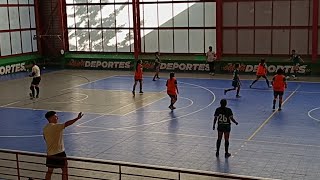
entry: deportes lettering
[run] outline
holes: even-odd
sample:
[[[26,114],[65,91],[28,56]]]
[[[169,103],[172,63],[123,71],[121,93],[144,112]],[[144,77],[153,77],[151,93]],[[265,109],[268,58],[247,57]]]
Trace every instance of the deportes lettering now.
[[[266,67],[268,68],[267,69],[269,73],[275,73],[279,68],[283,69],[285,73],[291,73],[295,72],[293,70],[293,66],[289,65],[270,65]],[[258,67],[258,65],[246,65],[245,72],[256,72]],[[303,74],[306,73],[306,71],[307,65],[301,65],[303,66],[299,66],[299,71],[297,72]]]
[[[0,66],[0,75],[4,75],[18,72],[26,71],[25,64],[26,63],[20,63],[16,64],[13,64],[4,66]]]

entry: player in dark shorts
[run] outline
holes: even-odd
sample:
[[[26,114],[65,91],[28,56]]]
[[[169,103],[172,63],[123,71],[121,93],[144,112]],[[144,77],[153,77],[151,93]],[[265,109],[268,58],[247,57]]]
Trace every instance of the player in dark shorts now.
[[[225,144],[225,156],[226,158],[231,156],[231,155],[228,150],[229,148],[229,139],[231,128],[231,121],[237,125],[238,125],[238,122],[233,118],[233,114],[231,109],[227,107],[227,101],[226,99],[222,99],[220,102],[220,104],[221,106],[216,109],[214,115],[213,130],[215,130],[215,125],[218,120],[218,129],[217,127],[218,133],[218,138],[216,142],[216,149],[217,147],[216,153],[216,157],[218,157],[221,143],[222,137],[224,134]]]
[[[30,99],[32,99],[36,97],[37,99],[39,96],[40,89],[39,86],[41,79],[41,74],[39,66],[36,65],[36,62],[33,62],[32,65],[33,65],[32,68],[32,73],[28,76],[33,77],[30,87],[31,93],[28,95],[30,95]],[[36,90],[36,95],[35,93]]]
[[[273,77],[272,83],[274,92],[273,106],[273,110],[275,110],[275,106],[278,96],[279,98],[279,106],[278,111],[279,111],[283,110],[281,108],[283,99],[283,95],[285,90],[287,87],[286,79],[284,75],[283,76],[284,72],[281,68],[277,70],[277,74]]]
[[[167,94],[168,94],[170,98],[170,102],[169,109],[174,110],[172,109],[176,109],[177,108],[173,105],[176,103],[177,99],[177,94],[179,94],[179,91],[177,85],[177,81],[175,77],[175,73],[173,72],[170,73],[170,78],[168,79],[166,83],[167,89]]]
[[[268,87],[270,87],[269,81],[266,75],[267,73],[267,66],[265,62],[265,59],[261,59],[257,69],[256,75],[256,79],[251,83],[249,87],[252,88],[252,87],[261,77],[265,79]]]
[[[153,78],[153,81],[156,81],[156,77],[158,79],[160,79],[159,76],[160,67],[161,61],[159,55],[160,57],[160,53],[158,52],[156,52],[155,55],[155,59],[154,66],[155,74]]]
[[[293,65],[293,70],[294,74],[290,75],[295,79],[297,79],[297,73],[299,70],[299,66],[302,65],[300,64],[304,62],[300,55],[296,54],[296,51],[294,50],[292,50],[292,53],[290,57],[290,61],[292,61]]]
[[[229,89],[225,89],[224,92],[225,96],[228,91],[232,91],[237,89],[237,92],[236,97],[239,98],[240,98],[240,95],[239,95],[241,83],[240,84],[239,70],[240,64],[236,64],[235,67],[235,69],[233,73],[233,79],[232,84],[233,88]]]

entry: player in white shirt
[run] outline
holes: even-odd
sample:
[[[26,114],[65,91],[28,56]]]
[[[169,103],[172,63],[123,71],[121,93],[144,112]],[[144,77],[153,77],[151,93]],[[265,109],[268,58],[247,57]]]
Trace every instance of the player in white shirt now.
[[[39,98],[39,90],[40,92],[39,86],[41,79],[41,74],[40,69],[36,64],[36,62],[31,63],[33,64],[32,69],[32,74],[28,75],[31,77],[33,77],[33,79],[31,83],[30,90],[31,90],[30,97],[32,99],[36,97],[37,98]],[[35,96],[35,92],[36,90],[36,94]]]
[[[210,73],[208,74],[212,75],[215,75],[215,62],[217,58],[215,52],[212,51],[212,46],[209,46],[209,50],[206,54],[207,59],[206,61],[209,65],[209,69]]]
[[[46,143],[47,149],[47,154],[46,165],[48,168],[45,179],[47,180],[51,180],[51,178],[54,168],[61,168],[62,170],[62,180],[67,180],[68,178],[67,163],[65,149],[64,147],[63,132],[65,128],[71,125],[83,117],[83,114],[80,112],[76,118],[72,120],[70,120],[64,123],[58,123],[58,119],[59,119],[55,111],[50,111],[45,114],[45,116],[49,123],[43,128],[43,136]]]

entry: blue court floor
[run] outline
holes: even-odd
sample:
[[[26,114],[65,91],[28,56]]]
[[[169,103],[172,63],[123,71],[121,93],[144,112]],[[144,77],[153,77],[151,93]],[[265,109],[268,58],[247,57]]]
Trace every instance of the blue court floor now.
[[[116,75],[77,85],[67,89],[67,93],[53,92],[52,96],[44,99],[33,100],[25,100],[23,104],[15,103],[0,106],[0,148],[46,153],[46,149],[42,135],[42,129],[47,122],[44,117],[47,110],[59,110],[58,114],[61,122],[74,118],[78,111],[84,111],[84,117],[73,126],[65,129],[65,146],[67,154],[72,156],[121,161],[164,166],[203,170],[278,179],[320,179],[320,83],[302,82],[289,82],[284,97],[283,111],[272,112],[273,91],[261,80],[250,89],[251,80],[242,80],[241,98],[235,98],[235,90],[223,96],[223,89],[231,87],[231,81],[222,79],[180,78],[177,73],[178,86],[180,93],[176,105],[177,109],[171,112],[168,108],[170,99],[165,94],[165,80],[153,81],[151,77],[144,77],[143,96],[137,93],[135,98],[132,97],[132,76],[124,75]],[[230,146],[231,158],[225,159],[222,152],[219,158],[215,158],[215,147],[217,132],[212,130],[213,114],[222,98],[227,98],[229,107],[233,110],[235,119],[239,122],[238,126],[232,125]],[[44,79],[50,79],[49,72]],[[225,149],[222,141],[221,152]]]

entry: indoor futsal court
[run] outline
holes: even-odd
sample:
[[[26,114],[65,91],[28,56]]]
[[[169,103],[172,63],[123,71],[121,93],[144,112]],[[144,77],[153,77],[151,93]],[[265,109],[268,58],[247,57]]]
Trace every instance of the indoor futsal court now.
[[[241,98],[235,98],[235,92],[230,92],[224,96],[223,89],[231,87],[231,79],[209,78],[205,75],[182,74],[176,73],[180,93],[176,105],[177,109],[171,111],[168,107],[170,100],[165,91],[165,85],[168,73],[162,72],[158,81],[153,81],[151,76],[145,75],[143,88],[144,94],[133,97],[131,92],[133,81],[133,77],[131,72],[59,70],[61,71],[48,71],[44,74],[41,86],[42,90],[39,99],[32,100],[28,99],[28,89],[30,78],[25,77],[27,73],[22,73],[2,79],[0,93],[6,96],[1,96],[0,120],[0,148],[45,153],[46,149],[42,135],[42,128],[47,122],[43,115],[50,110],[54,110],[58,112],[60,122],[74,118],[78,112],[84,112],[84,117],[73,126],[66,129],[64,134],[66,151],[69,156],[120,161],[153,165],[201,170],[251,176],[259,178],[286,179],[318,179],[320,164],[320,123],[320,83],[313,82],[289,81],[284,97],[283,111],[272,111],[272,103],[273,93],[272,88],[267,88],[263,80],[258,81],[251,90],[249,86],[252,80],[242,80]],[[229,107],[233,110],[235,119],[240,123],[236,127],[233,123],[230,140],[230,151],[232,155],[229,159],[220,154],[220,158],[215,158],[215,147],[217,132],[212,130],[213,114],[222,98],[227,98]],[[223,142],[220,150],[224,149]]]

